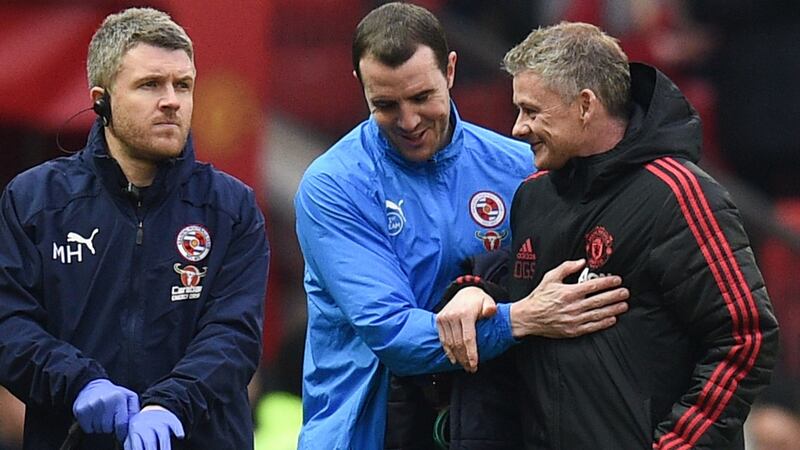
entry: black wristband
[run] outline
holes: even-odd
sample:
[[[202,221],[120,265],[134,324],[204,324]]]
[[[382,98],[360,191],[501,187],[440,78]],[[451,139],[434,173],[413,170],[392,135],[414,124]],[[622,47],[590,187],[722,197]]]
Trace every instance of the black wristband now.
[[[438,312],[463,288],[474,286],[482,289],[497,302],[507,302],[508,296],[506,289],[499,285],[486,280],[477,275],[462,275],[452,282],[445,291],[440,302],[434,310],[434,312]]]

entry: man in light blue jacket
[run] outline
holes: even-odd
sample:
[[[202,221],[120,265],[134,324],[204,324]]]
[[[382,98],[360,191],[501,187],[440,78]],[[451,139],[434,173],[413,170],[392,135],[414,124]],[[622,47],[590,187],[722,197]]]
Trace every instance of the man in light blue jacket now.
[[[563,278],[583,268],[583,261],[565,262],[527,298],[513,305],[497,303],[478,287],[463,289],[438,316],[433,312],[449,283],[460,274],[459,263],[472,255],[496,250],[510,243],[508,206],[519,183],[535,171],[529,146],[463,121],[448,94],[455,77],[456,53],[449,51],[440,23],[428,10],[410,4],[389,3],[374,10],[359,23],[353,47],[354,74],[361,83],[372,116],[352,130],[307,169],[296,197],[297,232],[306,263],[305,276],[309,322],[304,365],[304,422],[299,441],[299,449],[354,449],[411,448],[405,441],[385,442],[390,377],[449,371],[462,367],[471,372],[477,370],[478,350],[481,362],[499,355],[523,335],[572,336],[608,327],[626,307],[619,278],[609,277],[578,285],[562,284]],[[457,336],[456,345],[443,348],[439,336]]]

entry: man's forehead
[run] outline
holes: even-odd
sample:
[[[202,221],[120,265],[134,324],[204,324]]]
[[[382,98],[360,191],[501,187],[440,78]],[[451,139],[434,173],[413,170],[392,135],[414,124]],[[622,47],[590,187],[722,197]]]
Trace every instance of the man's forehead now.
[[[171,49],[140,43],[127,51],[123,56],[120,66],[120,72],[127,71],[137,75],[143,73],[163,74],[172,73],[182,76],[188,76],[193,77],[195,73],[194,61],[190,58],[187,52],[181,49]]]
[[[428,70],[434,67],[441,72],[434,51],[430,47],[423,45],[418,45],[409,58],[398,64],[388,64],[380,57],[371,51],[364,54],[359,61],[359,68],[362,73],[366,66],[374,67],[378,67],[383,70],[394,71],[401,71],[412,68],[415,70]]]
[[[385,95],[404,97],[410,97],[436,88],[446,78],[432,57],[429,61],[424,54],[420,56],[419,52],[398,67],[391,67],[384,64],[374,57],[361,59],[360,65],[363,85],[368,96]]]
[[[552,98],[560,98],[557,92],[550,87],[542,78],[539,74],[531,71],[523,71],[513,76],[513,98],[515,103],[526,101],[530,102],[538,100],[543,101]]]
[[[419,81],[409,81],[408,83],[380,84],[365,84],[365,91],[368,100],[375,100],[379,99],[386,100],[392,100],[409,99],[432,91],[436,91],[437,87],[434,83],[423,80]]]

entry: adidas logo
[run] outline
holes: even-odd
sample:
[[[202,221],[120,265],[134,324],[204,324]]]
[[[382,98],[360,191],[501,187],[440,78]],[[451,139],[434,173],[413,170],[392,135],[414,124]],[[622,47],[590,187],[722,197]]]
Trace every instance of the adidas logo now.
[[[530,238],[528,238],[522,245],[517,253],[516,258],[518,260],[536,260],[536,258]]]

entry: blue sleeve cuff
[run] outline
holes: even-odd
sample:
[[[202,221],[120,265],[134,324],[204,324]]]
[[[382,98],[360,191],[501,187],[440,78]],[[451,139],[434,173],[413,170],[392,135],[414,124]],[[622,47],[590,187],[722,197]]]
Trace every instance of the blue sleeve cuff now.
[[[504,341],[504,343],[510,346],[519,342],[519,340],[514,338],[512,333],[510,311],[511,303],[498,303],[496,317],[497,315],[498,334]]]

